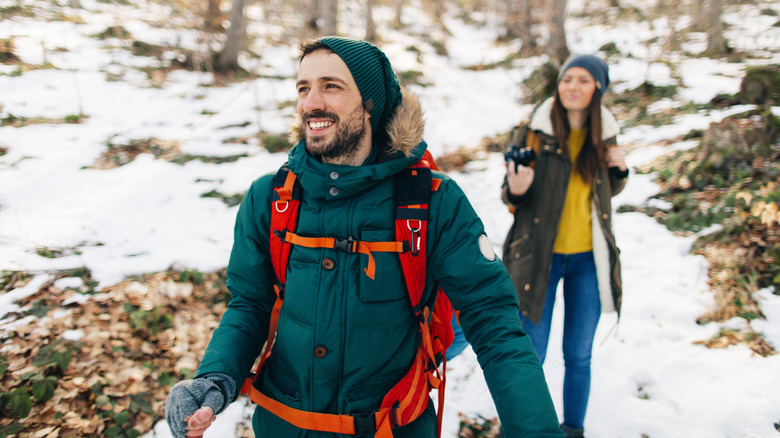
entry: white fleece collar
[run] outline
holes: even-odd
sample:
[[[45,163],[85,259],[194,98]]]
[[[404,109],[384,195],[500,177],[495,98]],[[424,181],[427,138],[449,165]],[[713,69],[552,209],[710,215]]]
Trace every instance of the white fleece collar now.
[[[540,131],[548,135],[553,136],[553,130],[550,116],[552,109],[554,98],[551,97],[547,99],[533,112],[530,124],[532,130]],[[602,139],[606,139],[614,137],[619,134],[620,128],[615,117],[603,104],[601,108],[602,128]]]

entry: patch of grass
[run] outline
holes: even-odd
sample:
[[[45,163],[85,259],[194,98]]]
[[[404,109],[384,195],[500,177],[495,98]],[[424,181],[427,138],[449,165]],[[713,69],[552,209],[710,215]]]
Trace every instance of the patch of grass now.
[[[3,270],[0,274],[0,295],[10,291],[11,290],[22,287],[28,283],[34,276],[24,271],[13,271]]]
[[[171,163],[178,164],[184,164],[190,161],[197,160],[209,164],[221,164],[234,162],[242,158],[248,157],[248,154],[238,154],[226,156],[210,156],[187,154],[182,154],[169,160]]]
[[[205,277],[203,273],[197,270],[185,269],[178,271],[171,269],[168,272],[176,281],[184,283],[188,282],[197,285],[202,286],[205,282]]]
[[[422,72],[418,70],[406,70],[398,73],[398,79],[402,87],[406,87],[410,85],[418,85],[424,87],[430,85],[422,80],[424,76]]]
[[[221,193],[215,190],[211,190],[211,191],[201,194],[201,198],[216,198],[220,199],[223,203],[229,207],[232,207],[240,204],[242,200],[246,193],[242,193],[229,195]]]
[[[104,30],[94,35],[94,37],[102,40],[111,38],[126,39],[132,39],[132,34],[128,31],[121,25],[114,25],[108,27]]]
[[[15,64],[21,62],[21,59],[16,55],[15,51],[15,47],[14,40],[11,38],[7,39],[0,39],[0,63],[5,64]],[[2,15],[2,11],[0,8],[0,15]]]
[[[62,247],[58,248],[42,247],[38,247],[35,251],[38,255],[42,257],[51,259],[64,257],[72,255],[80,255],[83,253],[81,251],[75,248],[66,248]]]
[[[172,327],[173,318],[170,314],[166,313],[162,307],[156,306],[149,310],[141,309],[130,303],[124,303],[124,309],[129,315],[129,321],[130,325],[134,330],[135,335],[143,339],[151,339],[160,332],[168,329]]]
[[[5,6],[0,7],[0,21],[10,19],[14,17],[22,17],[31,18],[35,17],[35,11],[31,5],[19,4],[22,2],[19,2],[16,4]]]
[[[68,115],[63,118],[56,118],[34,117],[30,118],[22,116],[19,116],[9,113],[4,116],[0,117],[0,127],[6,126],[21,127],[40,124],[53,124],[76,123],[81,123],[86,116],[82,115]]]
[[[261,143],[269,152],[274,153],[278,152],[287,151],[293,146],[286,135],[261,134]]]

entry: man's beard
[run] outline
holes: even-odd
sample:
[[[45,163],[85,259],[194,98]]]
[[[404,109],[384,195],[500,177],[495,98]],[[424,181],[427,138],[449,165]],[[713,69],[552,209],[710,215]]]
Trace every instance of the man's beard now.
[[[306,134],[306,149],[314,156],[321,160],[348,162],[356,155],[366,134],[366,128],[364,116],[365,111],[362,105],[358,105],[342,123],[335,113],[323,111],[304,114],[302,120]],[[333,120],[334,124],[338,125],[338,129],[329,142],[322,136],[312,134],[307,130],[309,118],[327,118]]]

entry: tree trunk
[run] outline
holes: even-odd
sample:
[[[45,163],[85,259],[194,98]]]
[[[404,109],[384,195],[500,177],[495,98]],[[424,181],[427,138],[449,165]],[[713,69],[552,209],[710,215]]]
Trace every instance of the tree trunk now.
[[[245,20],[244,16],[245,0],[233,0],[230,16],[230,26],[227,32],[227,37],[223,51],[219,54],[217,62],[216,71],[223,73],[227,73],[238,69],[238,63],[237,59],[245,36]]]
[[[374,0],[366,0],[366,31],[365,40],[371,42],[375,42],[378,40],[376,28],[376,24],[373,18],[373,6],[375,2]]]
[[[723,36],[723,27],[721,19],[721,15],[723,4],[722,0],[708,0],[708,7],[707,11],[709,25],[707,31],[707,53],[711,55],[725,55],[728,51],[725,40]]]
[[[525,56],[530,56],[536,54],[538,50],[536,36],[532,30],[535,24],[532,18],[532,0],[519,0],[518,7],[517,6],[519,25],[519,32],[518,37],[522,43],[521,55]]]
[[[204,19],[204,29],[210,32],[214,32],[223,30],[222,25],[222,17],[220,5],[220,0],[207,0],[208,3],[206,13]]]
[[[320,15],[322,18],[323,22],[321,30],[323,36],[331,35],[333,36],[338,35],[338,0],[322,0],[314,3],[319,3],[320,7]]]
[[[668,21],[668,27],[669,33],[667,37],[664,50],[667,54],[680,48],[680,42],[677,36],[677,25],[680,13],[679,9],[681,6],[678,0],[665,0],[663,5]]]
[[[320,27],[318,22],[320,18],[320,9],[318,5],[319,1],[317,0],[299,0],[298,4],[303,11],[304,17],[305,28],[315,36],[318,36]]]
[[[519,14],[518,8],[514,0],[506,0],[505,5],[506,10],[505,37],[508,41],[519,36],[520,31]]]
[[[395,12],[393,21],[392,25],[394,29],[400,29],[402,26],[402,11],[404,4],[404,0],[395,0],[394,4],[395,8]]]
[[[693,30],[697,32],[703,32],[707,31],[708,25],[708,20],[706,12],[707,4],[707,0],[691,0],[692,14],[692,22]]]
[[[535,36],[532,30],[534,25],[532,18],[532,0],[506,0],[507,21],[506,24],[506,39],[512,39],[516,38],[520,40],[522,44],[520,52],[520,55],[524,57],[536,54],[538,48]]]
[[[550,39],[548,49],[550,56],[556,59],[559,65],[563,63],[569,55],[569,50],[567,46],[565,31],[565,12],[566,0],[549,0],[551,11],[549,22],[550,34]]]

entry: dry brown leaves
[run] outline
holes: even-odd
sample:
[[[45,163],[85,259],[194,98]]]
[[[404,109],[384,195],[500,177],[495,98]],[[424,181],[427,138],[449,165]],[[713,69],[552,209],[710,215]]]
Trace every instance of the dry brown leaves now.
[[[776,354],[774,347],[759,336],[756,336],[755,332],[750,329],[748,330],[722,330],[717,334],[708,340],[696,341],[693,343],[707,346],[709,348],[725,348],[740,344],[747,345],[754,353],[765,357],[771,355]]]
[[[460,424],[458,438],[499,438],[504,436],[497,416],[489,419],[479,416],[475,418],[469,418],[459,412]]]
[[[164,402],[171,384],[195,371],[212,333],[225,309],[224,271],[204,275],[202,285],[177,281],[178,273],[169,271],[148,275],[141,279],[123,281],[82,302],[77,291],[60,289],[49,283],[34,294],[17,303],[24,308],[33,304],[49,309],[43,318],[22,318],[1,336],[12,341],[5,343],[3,352],[10,364],[0,383],[5,391],[18,387],[23,383],[21,375],[39,369],[31,363],[43,348],[63,339],[65,332],[81,334],[81,338],[72,345],[73,357],[65,371],[58,373],[58,384],[51,401],[35,404],[27,418],[20,420],[26,427],[23,437],[72,437],[101,436],[106,428],[114,425],[113,420],[102,410],[129,411],[131,416],[128,425],[143,433],[151,429],[154,423],[164,416]],[[132,320],[133,313],[129,308],[172,316],[170,328],[154,327],[154,323],[144,325]],[[137,395],[144,395],[151,406],[150,413],[130,408]],[[99,394],[111,399],[113,403],[97,407]],[[13,421],[6,418],[0,418],[0,429]]]

